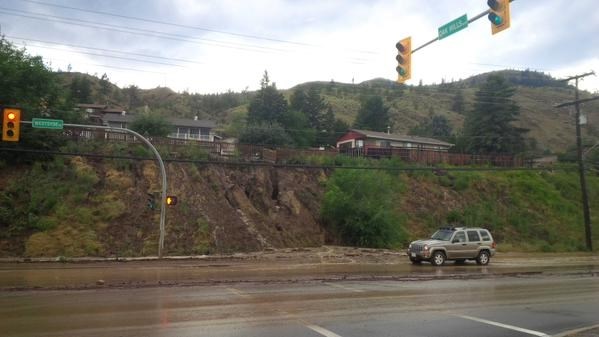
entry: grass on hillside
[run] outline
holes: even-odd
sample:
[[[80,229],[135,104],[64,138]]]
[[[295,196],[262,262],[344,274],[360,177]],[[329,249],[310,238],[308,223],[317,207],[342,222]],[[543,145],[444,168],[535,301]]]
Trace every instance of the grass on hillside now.
[[[555,171],[448,171],[446,175],[436,175],[430,171],[399,172],[397,169],[407,168],[407,164],[397,160],[375,160],[344,158],[313,157],[308,159],[312,164],[357,167],[377,166],[382,168],[381,173],[396,180],[400,186],[414,186],[410,188],[395,189],[392,199],[400,201],[395,208],[396,216],[403,221],[396,223],[402,230],[406,225],[413,239],[432,234],[437,227],[450,223],[472,226],[480,226],[490,229],[499,243],[500,251],[576,251],[585,250],[584,232],[578,176],[574,169]],[[599,202],[599,177],[591,174],[588,178],[588,187],[593,219],[598,219],[599,210],[596,206]],[[421,204],[415,204],[415,200],[420,200]],[[342,172],[348,169],[337,169]],[[354,170],[359,173],[365,170]],[[595,230],[595,238],[599,236]]]

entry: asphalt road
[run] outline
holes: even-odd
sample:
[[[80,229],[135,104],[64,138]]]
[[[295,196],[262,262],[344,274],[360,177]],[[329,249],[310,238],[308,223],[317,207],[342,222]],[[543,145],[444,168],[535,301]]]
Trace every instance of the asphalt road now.
[[[593,268],[584,270],[573,268],[556,273],[491,275],[483,278],[469,277],[431,279],[423,278],[340,280],[323,280],[216,282],[204,285],[127,288],[103,288],[84,290],[48,290],[0,291],[0,336],[244,336],[284,337],[297,336],[353,337],[376,336],[551,336],[573,329],[599,324],[599,273]],[[464,266],[473,268],[471,276],[481,272],[477,266]],[[432,266],[421,266],[422,270],[430,270]]]

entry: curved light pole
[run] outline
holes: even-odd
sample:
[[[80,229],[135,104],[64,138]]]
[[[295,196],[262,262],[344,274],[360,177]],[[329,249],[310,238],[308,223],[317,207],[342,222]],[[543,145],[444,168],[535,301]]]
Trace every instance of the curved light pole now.
[[[162,195],[161,200],[160,229],[158,252],[158,257],[162,259],[162,252],[164,248],[165,228],[166,207],[167,185],[166,171],[165,168],[164,163],[159,153],[150,141],[140,134],[130,129],[106,126],[77,124],[69,124],[65,123],[64,126],[80,128],[108,130],[124,133],[128,133],[138,138],[151,149],[156,157],[159,164],[160,172],[162,179],[161,183]],[[32,121],[21,121],[21,123],[28,124],[32,124]]]

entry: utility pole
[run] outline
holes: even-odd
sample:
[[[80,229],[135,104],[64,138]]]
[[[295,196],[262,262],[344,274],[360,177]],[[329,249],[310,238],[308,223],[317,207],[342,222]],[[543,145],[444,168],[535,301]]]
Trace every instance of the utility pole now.
[[[565,82],[575,80],[575,101],[563,103],[556,106],[557,108],[574,105],[576,112],[575,118],[576,130],[577,156],[582,197],[583,211],[585,231],[585,236],[586,246],[589,251],[593,251],[592,240],[592,228],[591,224],[590,213],[585,171],[583,157],[580,121],[580,104],[592,100],[599,99],[599,97],[597,97],[586,99],[579,99],[579,94],[578,85],[579,79],[591,75],[595,75],[594,71],[583,74],[574,76],[561,80]]]

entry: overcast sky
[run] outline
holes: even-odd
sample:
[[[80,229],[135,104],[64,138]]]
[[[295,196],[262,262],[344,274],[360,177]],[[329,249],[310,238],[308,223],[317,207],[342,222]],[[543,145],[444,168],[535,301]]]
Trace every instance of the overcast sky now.
[[[26,44],[30,54],[41,55],[53,68],[95,74],[107,73],[111,81],[122,87],[134,84],[142,88],[167,86],[177,91],[208,93],[228,91],[256,90],[265,68],[279,88],[287,88],[308,81],[360,82],[375,78],[396,79],[395,42],[410,35],[414,48],[436,37],[440,26],[464,14],[470,18],[488,8],[485,0],[150,0],[109,0],[99,1],[77,0],[3,0],[0,4],[1,33],[18,45]],[[599,5],[596,0],[516,0],[511,5],[511,28],[493,36],[486,17],[470,24],[468,28],[422,49],[413,55],[413,75],[408,84],[417,85],[420,79],[426,84],[460,79],[476,74],[505,68],[538,70],[561,77],[599,69]],[[592,92],[599,91],[599,77],[587,77],[580,86]]]

